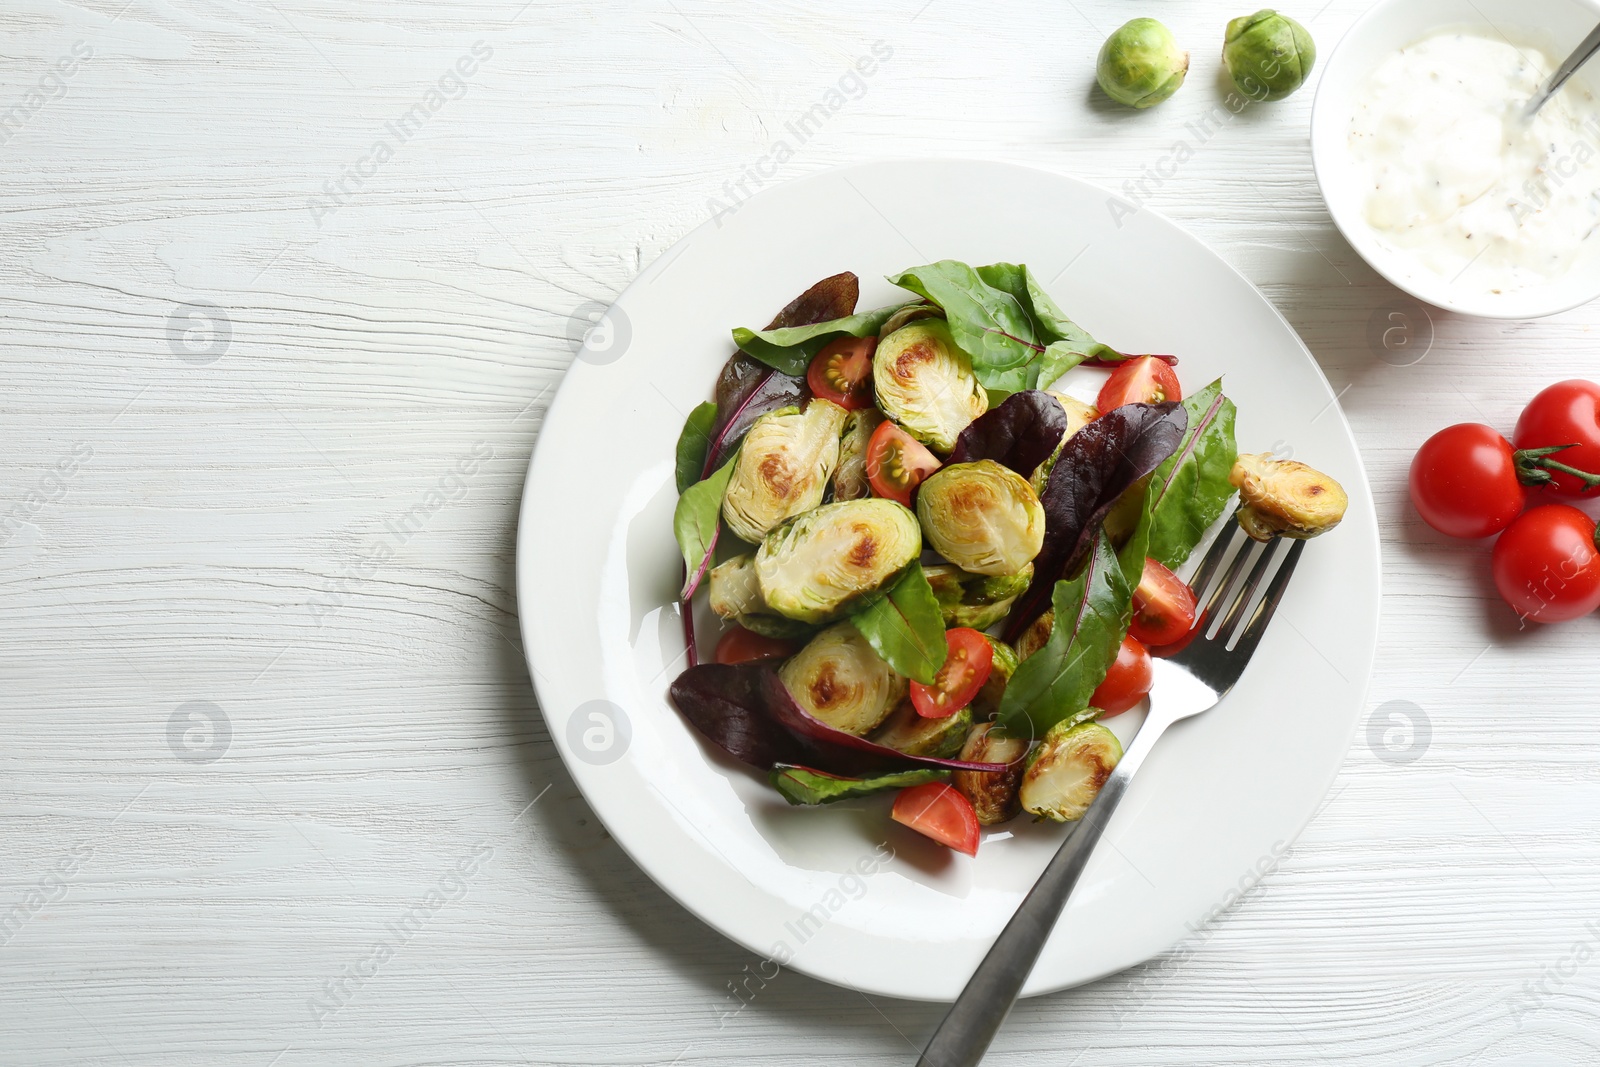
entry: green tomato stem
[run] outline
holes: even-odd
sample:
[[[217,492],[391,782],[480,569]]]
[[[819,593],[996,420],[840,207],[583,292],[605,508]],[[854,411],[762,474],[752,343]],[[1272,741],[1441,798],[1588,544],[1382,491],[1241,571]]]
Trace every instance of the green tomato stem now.
[[[1578,479],[1583,485],[1582,493],[1600,487],[1600,474],[1584,471],[1550,458],[1554,454],[1576,446],[1575,444],[1516,450],[1514,454],[1514,466],[1520,483],[1530,486],[1539,486],[1551,483],[1553,479],[1551,471],[1563,473]]]

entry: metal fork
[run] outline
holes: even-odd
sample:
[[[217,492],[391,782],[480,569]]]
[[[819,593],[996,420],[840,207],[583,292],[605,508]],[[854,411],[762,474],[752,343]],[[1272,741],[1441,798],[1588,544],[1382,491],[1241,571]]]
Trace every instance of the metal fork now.
[[[1206,554],[1191,584],[1203,609],[1187,643],[1177,653],[1154,659],[1150,714],[1100,792],[1023,901],[937,1029],[918,1062],[918,1067],[975,1067],[1001,1027],[1132,778],[1164,731],[1175,723],[1214,707],[1237,683],[1282,598],[1306,542],[1298,540],[1283,554],[1276,539],[1263,548],[1239,591],[1229,599],[1256,542],[1247,538],[1224,570],[1222,565],[1241,530],[1230,520]],[[1267,575],[1275,555],[1283,558],[1268,584]],[[1265,590],[1253,612],[1245,616],[1265,582]],[[1220,570],[1222,574],[1208,600],[1205,593]],[[1214,636],[1207,636],[1220,613],[1221,623]]]

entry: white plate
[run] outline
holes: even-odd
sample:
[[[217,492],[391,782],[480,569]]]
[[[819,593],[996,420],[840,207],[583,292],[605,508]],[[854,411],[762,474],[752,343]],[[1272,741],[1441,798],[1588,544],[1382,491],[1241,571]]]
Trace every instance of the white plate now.
[[[1179,353],[1181,378],[1192,390],[1225,373],[1244,451],[1286,450],[1339,478],[1350,493],[1349,516],[1336,532],[1312,543],[1249,672],[1222,706],[1173,729],[1140,772],[1026,986],[1025,996],[1070,987],[1142,962],[1173,945],[1269,870],[1309,818],[1341,765],[1362,710],[1378,625],[1379,547],[1372,497],[1351,432],[1324,377],[1290,326],[1251,284],[1192,236],[1150,211],[1113,214],[1110,193],[1074,179],[996,162],[877,163],[828,172],[766,191],[692,233],[653,264],[618,298],[610,335],[575,362],[550,409],[529,469],[520,518],[517,575],[521,624],[541,706],[561,755],[596,813],[641,868],[690,911],[751,951],[832,983],[895,997],[951,1001],[1066,832],[1020,819],[990,831],[975,860],[948,852],[890,822],[886,797],[821,809],[790,809],[759,777],[703,743],[665,699],[685,652],[674,600],[680,565],[671,531],[674,444],[687,411],[708,397],[736,325],[759,326],[815,280],[844,269],[861,275],[863,309],[897,299],[884,274],[940,259],[1027,262],[1068,313],[1103,341],[1124,350]],[[1125,733],[1138,716],[1114,720]]]

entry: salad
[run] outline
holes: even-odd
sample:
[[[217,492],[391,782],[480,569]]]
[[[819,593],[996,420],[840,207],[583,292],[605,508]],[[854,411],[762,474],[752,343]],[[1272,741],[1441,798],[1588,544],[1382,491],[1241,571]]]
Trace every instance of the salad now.
[[[858,278],[847,272],[818,281],[762,329],[733,329],[737,350],[718,375],[713,398],[690,413],[677,445],[675,534],[684,557],[683,614],[690,665],[669,687],[674,706],[701,734],[734,757],[767,773],[774,788],[793,805],[814,805],[897,790],[891,817],[952,848],[975,855],[983,827],[1021,814],[1065,822],[1081,818],[1123,753],[1103,720],[1138,705],[1151,687],[1151,655],[1189,640],[1200,614],[1194,593],[1175,573],[1238,495],[1237,519],[1252,538],[1312,537],[1338,524],[1348,502],[1338,482],[1299,462],[1236,452],[1234,406],[1216,380],[1185,396],[1173,356],[1123,354],[1099,342],[1065,316],[1024,265],[973,266],[948,260],[904,271],[888,279],[909,293],[904,303],[860,313]],[[724,629],[712,663],[698,663],[692,605],[702,590]],[[1049,388],[1081,364],[1112,369],[1093,405]]]

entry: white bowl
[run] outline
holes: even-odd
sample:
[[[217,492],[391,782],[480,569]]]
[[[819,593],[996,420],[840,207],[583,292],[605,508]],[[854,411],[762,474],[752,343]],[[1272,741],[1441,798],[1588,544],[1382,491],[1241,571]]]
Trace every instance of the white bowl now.
[[[1549,282],[1498,295],[1473,292],[1427,270],[1402,251],[1386,246],[1363,219],[1367,183],[1348,152],[1348,130],[1358,96],[1373,68],[1394,52],[1442,29],[1479,28],[1521,44],[1539,45],[1558,63],[1600,22],[1600,5],[1593,0],[1381,0],[1353,25],[1327,61],[1314,102],[1311,135],[1314,168],[1327,208],[1340,231],[1366,262],[1395,286],[1428,303],[1463,314],[1496,319],[1531,319],[1566,311],[1600,296],[1600,255],[1584,255],[1573,270]],[[1595,90],[1600,64],[1592,64],[1574,77]]]

